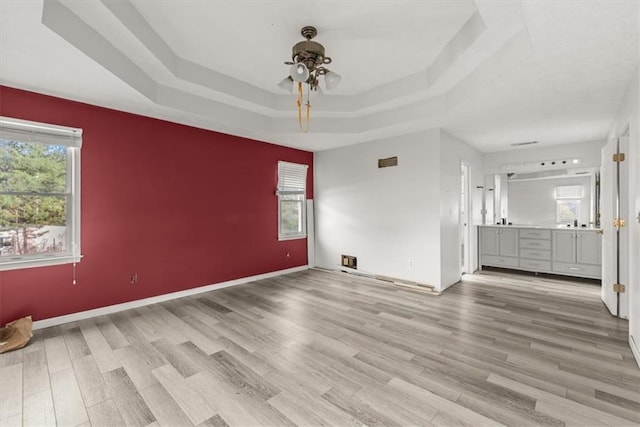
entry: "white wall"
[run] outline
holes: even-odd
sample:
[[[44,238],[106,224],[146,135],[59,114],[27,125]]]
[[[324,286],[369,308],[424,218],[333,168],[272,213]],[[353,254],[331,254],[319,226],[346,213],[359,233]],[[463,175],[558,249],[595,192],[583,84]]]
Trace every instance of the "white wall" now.
[[[555,195],[556,186],[575,185],[583,185],[583,195],[579,223],[589,225],[591,206],[591,176],[581,176],[576,177],[520,181],[511,181],[508,185],[508,221],[520,225],[556,225],[556,215],[557,205]]]
[[[625,274],[629,283],[624,283],[627,287],[628,312],[630,336],[630,341],[636,360],[640,366],[640,262],[640,225],[636,217],[640,212],[640,147],[639,116],[640,112],[639,105],[640,89],[638,68],[634,75],[622,101],[609,135],[610,140],[620,136],[629,125],[629,149],[625,161],[629,162],[627,167],[629,172],[628,189],[629,210],[623,214],[627,222],[629,237],[628,242],[628,270]]]
[[[316,208],[316,266],[335,270],[340,264],[340,254],[357,256],[358,270],[438,286],[440,282],[440,261],[439,160],[439,131],[435,129],[417,134],[329,150],[315,153],[314,173],[315,177],[314,192]],[[378,169],[377,165],[378,159],[398,156],[398,166]]]
[[[484,156],[484,169],[486,174],[505,173],[500,168],[500,164],[507,164],[545,160],[578,158],[582,161],[579,167],[600,167],[601,150],[606,141],[601,141],[585,142],[552,146],[543,146],[532,148],[521,148],[503,152],[487,153]],[[560,165],[554,169],[562,168]]]
[[[443,289],[458,281],[460,276],[460,262],[458,226],[461,158],[470,163],[471,187],[482,184],[482,158],[479,153],[446,132],[435,129],[412,135],[330,150],[315,153],[315,178],[314,191],[316,210],[316,266],[335,270],[340,265],[340,254],[357,256],[359,269],[364,272],[433,285],[438,289]],[[474,222],[480,224],[481,189],[473,197]],[[398,166],[378,169],[377,159],[398,156]]]
[[[484,178],[481,154],[456,137],[443,130],[440,134],[441,149],[440,154],[440,250],[442,259],[441,266],[441,281],[443,289],[457,282],[460,277],[460,266],[461,262],[460,253],[459,231],[460,193],[461,189],[460,176],[461,160],[466,161],[470,166],[470,200],[472,216],[472,222],[469,226],[471,231],[470,245],[473,249],[471,254],[472,270],[477,270],[477,230],[476,226],[482,223],[481,209],[483,192],[475,187],[483,185]]]

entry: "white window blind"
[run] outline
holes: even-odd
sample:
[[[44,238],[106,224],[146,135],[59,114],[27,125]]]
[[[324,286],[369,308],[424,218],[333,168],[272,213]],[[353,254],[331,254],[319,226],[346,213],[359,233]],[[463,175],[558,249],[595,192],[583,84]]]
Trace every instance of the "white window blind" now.
[[[583,185],[572,185],[568,186],[556,186],[556,199],[579,199],[583,197]]]
[[[304,193],[306,188],[306,181],[308,165],[291,163],[282,161],[278,161],[278,187],[277,189],[279,194],[284,194],[286,193],[291,194]]]
[[[5,117],[0,116],[0,138],[7,140],[11,140],[32,143],[37,143],[53,145],[60,145],[77,148],[81,148],[82,142],[82,129],[46,124],[31,122],[23,120]]]

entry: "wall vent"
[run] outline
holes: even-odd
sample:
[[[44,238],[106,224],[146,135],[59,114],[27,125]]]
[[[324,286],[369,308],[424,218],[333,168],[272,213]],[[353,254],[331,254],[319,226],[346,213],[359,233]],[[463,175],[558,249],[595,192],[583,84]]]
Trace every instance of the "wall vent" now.
[[[393,156],[395,157],[391,157],[382,159],[378,159],[378,168],[393,167],[398,165],[398,160],[397,156]]]
[[[341,264],[343,267],[347,267],[355,269],[357,269],[357,258],[354,256],[345,255],[341,255]]]
[[[510,145],[516,147],[519,146],[523,146],[536,144],[540,141],[525,141],[527,142],[521,142],[513,143]]]

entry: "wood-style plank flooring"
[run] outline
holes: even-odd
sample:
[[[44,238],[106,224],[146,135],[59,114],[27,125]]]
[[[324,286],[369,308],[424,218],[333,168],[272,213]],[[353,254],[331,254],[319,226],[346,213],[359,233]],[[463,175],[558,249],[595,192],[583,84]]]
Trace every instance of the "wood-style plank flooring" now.
[[[628,323],[610,316],[599,298],[600,287],[590,283],[487,271],[468,276],[439,297],[348,274],[311,270],[37,331],[27,348],[0,356],[0,425],[126,426],[383,425],[519,425],[640,425],[640,371],[628,349]]]

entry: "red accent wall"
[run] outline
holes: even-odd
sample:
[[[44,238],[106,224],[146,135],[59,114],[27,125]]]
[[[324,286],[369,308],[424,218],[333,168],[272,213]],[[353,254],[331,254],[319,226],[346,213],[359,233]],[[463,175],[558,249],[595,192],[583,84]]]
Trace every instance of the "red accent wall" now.
[[[306,239],[278,242],[276,185],[278,160],[309,164],[308,198],[313,198],[313,153],[279,146],[11,88],[0,86],[0,115],[84,129],[81,154],[81,241],[84,258],[76,267],[77,285],[72,285],[72,265],[23,269],[0,272],[0,325],[28,314],[39,320],[307,264]],[[138,273],[138,283],[130,284],[130,275]]]

